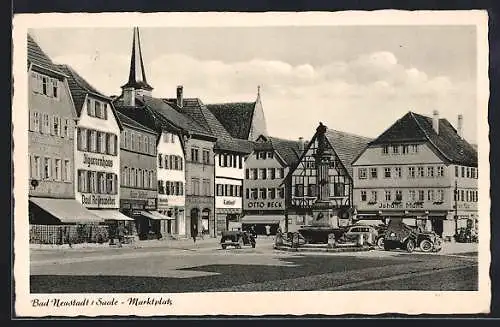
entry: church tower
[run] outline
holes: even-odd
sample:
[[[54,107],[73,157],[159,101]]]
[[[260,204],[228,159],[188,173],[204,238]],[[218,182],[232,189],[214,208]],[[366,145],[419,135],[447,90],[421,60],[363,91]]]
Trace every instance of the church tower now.
[[[127,83],[121,87],[122,91],[124,104],[128,106],[135,106],[135,96],[139,96],[144,95],[151,96],[151,91],[154,89],[148,83],[146,77],[142,55],[139,30],[138,26],[133,28],[133,37],[131,58],[130,67],[129,78]]]

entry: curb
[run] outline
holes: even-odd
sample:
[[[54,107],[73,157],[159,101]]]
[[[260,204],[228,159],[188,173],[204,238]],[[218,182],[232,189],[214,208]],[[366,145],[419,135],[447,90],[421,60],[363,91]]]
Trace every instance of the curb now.
[[[363,247],[341,248],[294,248],[283,246],[274,246],[272,247],[276,250],[287,252],[307,252],[311,253],[324,252],[332,253],[353,252],[363,252],[370,251],[373,249],[369,247]]]

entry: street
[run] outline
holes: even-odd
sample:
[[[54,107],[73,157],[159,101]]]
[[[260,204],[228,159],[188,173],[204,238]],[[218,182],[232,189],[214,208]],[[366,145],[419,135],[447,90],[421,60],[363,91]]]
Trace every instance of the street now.
[[[367,252],[329,254],[295,253],[281,252],[273,249],[273,239],[259,238],[255,250],[250,247],[222,250],[214,238],[195,243],[183,242],[138,248],[54,249],[32,249],[30,265],[31,273],[31,293],[154,293],[248,291],[367,290],[424,290],[428,291],[477,290],[477,251],[454,253],[427,254],[415,252],[411,254],[401,251],[388,252],[375,250]]]

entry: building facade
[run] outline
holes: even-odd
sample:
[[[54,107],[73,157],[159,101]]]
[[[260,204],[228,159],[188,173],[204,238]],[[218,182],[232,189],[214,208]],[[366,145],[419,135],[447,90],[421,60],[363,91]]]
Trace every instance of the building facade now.
[[[462,227],[475,226],[477,222],[477,207],[478,195],[477,180],[478,176],[477,163],[477,151],[461,137],[461,115],[457,130],[445,119],[439,119],[439,115],[436,111],[432,118],[409,112],[395,123],[368,146],[354,162],[354,199],[357,209],[358,219],[374,219],[386,221],[393,219],[401,219],[407,224],[434,231],[448,240]]]
[[[71,225],[103,222],[100,218],[87,210],[75,199],[75,178],[74,174],[75,146],[75,123],[77,116],[65,72],[60,70],[43,51],[32,37],[28,34],[28,106],[29,112],[28,155],[30,170],[29,193],[29,219],[30,225]],[[30,234],[30,242],[52,242],[56,239],[61,244],[68,241],[69,236],[63,237],[71,228],[55,227],[59,229],[40,229],[34,228]]]
[[[163,215],[172,219],[162,221],[162,233],[166,234],[182,236],[186,236],[185,201],[185,190],[186,186],[185,171],[185,158],[181,140],[178,134],[163,131],[158,141],[157,150],[157,164],[156,164],[158,175],[158,211]]]
[[[68,77],[68,81],[78,118],[75,142],[74,168],[75,180],[75,192],[76,200],[86,208],[109,224],[115,226],[121,222],[134,220],[120,213],[120,137],[122,126],[110,98],[103,95],[94,88],[73,69],[66,65],[59,65],[60,70],[64,71]]]
[[[266,226],[269,226],[271,234],[275,234],[279,226],[283,230],[287,222],[285,222],[287,189],[291,186],[289,178],[285,179],[289,172],[290,167],[296,164],[299,158],[300,145],[296,142],[272,137],[261,136],[256,141],[253,152],[249,155],[245,163],[245,177],[243,185],[243,206],[244,216],[242,220],[244,229],[253,226],[258,234],[262,234],[266,233]]]
[[[348,225],[353,214],[353,183],[351,162],[366,146],[369,139],[359,136],[330,129],[320,123],[313,138],[305,147],[298,164],[291,169],[291,180],[289,212],[293,227],[304,225],[322,225],[336,227]]]
[[[123,127],[120,137],[120,174],[121,174],[119,191],[120,199],[120,211],[127,216],[135,220],[135,230],[130,231],[138,235],[140,239],[157,238],[161,232],[160,219],[150,219],[157,209],[157,183],[156,160],[156,148],[157,134],[152,130],[134,121],[122,114],[118,113],[118,117]]]

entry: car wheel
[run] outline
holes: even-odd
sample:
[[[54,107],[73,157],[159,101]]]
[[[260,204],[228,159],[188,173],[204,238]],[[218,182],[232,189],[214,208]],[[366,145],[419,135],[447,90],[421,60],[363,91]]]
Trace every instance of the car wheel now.
[[[228,245],[222,244],[222,249],[224,249],[225,250],[227,246]]]
[[[384,241],[383,247],[385,251],[388,251],[392,249],[392,247],[390,243],[388,242],[386,242]]]
[[[380,237],[379,239],[378,237],[377,244],[378,248],[381,249],[385,249],[384,238],[385,237]]]
[[[410,239],[408,240],[407,240],[405,248],[406,248],[407,252],[412,253],[414,251],[415,247],[414,241]]]
[[[252,248],[255,248],[256,247],[256,243],[252,243]]]
[[[433,246],[432,242],[426,239],[422,240],[419,246],[421,251],[426,252],[431,252],[433,248]]]

